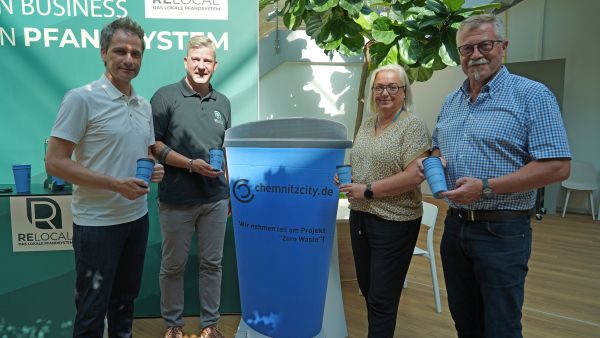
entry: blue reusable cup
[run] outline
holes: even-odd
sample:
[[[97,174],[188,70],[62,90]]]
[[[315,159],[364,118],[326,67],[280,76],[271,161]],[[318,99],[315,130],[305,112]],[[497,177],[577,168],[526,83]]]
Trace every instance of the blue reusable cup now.
[[[222,170],[223,166],[223,160],[224,154],[222,149],[220,148],[211,148],[209,151],[209,158],[210,164],[216,172]]]
[[[337,168],[336,169],[340,185],[347,184],[351,183],[352,173],[352,167],[349,165],[339,165],[335,167]]]
[[[152,174],[154,169],[155,162],[153,159],[149,158],[142,158],[137,160],[136,178],[142,179],[143,180],[147,183],[149,184],[151,179]]]
[[[443,166],[440,158],[435,156],[431,156],[423,160],[424,173],[432,193],[435,198],[441,198],[440,193],[445,192],[448,190]]]
[[[15,183],[16,193],[27,193],[31,191],[31,164],[16,164],[12,166]]]

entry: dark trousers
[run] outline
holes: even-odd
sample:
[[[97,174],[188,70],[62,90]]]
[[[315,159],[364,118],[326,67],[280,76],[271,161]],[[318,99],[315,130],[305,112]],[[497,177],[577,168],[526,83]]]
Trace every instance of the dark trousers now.
[[[394,335],[397,313],[404,280],[406,276],[420,229],[421,218],[405,222],[388,221],[369,213],[351,210],[350,215],[350,222],[351,240],[359,288],[365,298],[368,315],[368,338],[392,338]]]
[[[529,216],[493,222],[475,222],[465,221],[457,216],[448,215],[445,220],[445,227],[441,244],[441,254],[450,310],[459,338],[507,338],[522,337],[521,312],[524,299],[524,286],[531,250],[532,234]]]
[[[148,214],[139,219],[125,224],[106,226],[81,226],[74,223],[73,244],[75,256],[76,279],[75,302],[77,311],[74,326],[73,337],[99,338],[103,336],[105,316],[108,321],[108,331],[110,337],[132,337],[133,310],[134,300],[139,293],[148,234]]]

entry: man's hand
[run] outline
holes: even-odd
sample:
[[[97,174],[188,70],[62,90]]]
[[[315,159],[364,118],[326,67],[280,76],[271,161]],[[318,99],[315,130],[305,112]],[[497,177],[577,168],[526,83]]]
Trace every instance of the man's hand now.
[[[213,178],[217,177],[223,174],[223,170],[215,171],[212,166],[201,159],[194,159],[193,162],[192,171],[201,175]]]
[[[161,164],[156,163],[154,167],[153,172],[151,178],[151,182],[157,183],[161,182],[163,178],[165,173],[164,166]]]
[[[112,185],[112,190],[120,194],[126,198],[130,200],[134,200],[145,194],[149,193],[149,188],[147,184],[144,180],[133,177],[126,178],[117,178]]]
[[[472,203],[480,199],[482,194],[483,185],[482,180],[476,178],[466,177],[462,177],[457,180],[455,189],[453,190],[441,193],[440,195],[447,198],[451,201],[455,203],[463,205],[467,205]]]

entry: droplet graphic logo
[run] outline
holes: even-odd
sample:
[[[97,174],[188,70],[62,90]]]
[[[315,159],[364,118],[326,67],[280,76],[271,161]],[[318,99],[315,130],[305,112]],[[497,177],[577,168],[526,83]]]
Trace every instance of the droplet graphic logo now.
[[[236,181],[235,181],[233,185],[233,192],[234,196],[239,202],[244,203],[249,203],[254,198],[254,194],[252,193],[247,179],[240,179]]]

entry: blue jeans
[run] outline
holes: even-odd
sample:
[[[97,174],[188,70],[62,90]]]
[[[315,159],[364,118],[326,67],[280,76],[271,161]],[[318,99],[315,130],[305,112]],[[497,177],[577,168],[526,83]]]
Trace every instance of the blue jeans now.
[[[148,234],[148,214],[132,222],[109,226],[89,226],[73,225],[73,243],[75,258],[76,279],[75,302],[77,311],[74,326],[73,337],[99,338],[103,336],[105,316],[108,321],[108,331],[110,337],[132,337],[133,310],[134,300],[139,293]]]
[[[522,337],[521,321],[525,278],[528,271],[528,262],[531,251],[532,234],[529,216],[493,222],[477,222],[465,221],[457,216],[447,215],[441,245],[441,255],[448,297],[449,306],[459,338],[468,338]]]
[[[368,318],[368,338],[393,338],[396,324],[397,312],[404,281],[412,258],[421,223],[421,218],[403,222],[386,220],[366,212],[351,210],[349,219],[353,254],[359,287],[366,301]]]

